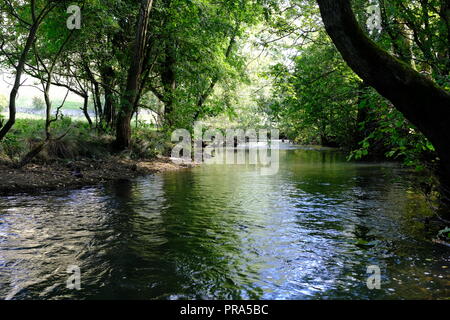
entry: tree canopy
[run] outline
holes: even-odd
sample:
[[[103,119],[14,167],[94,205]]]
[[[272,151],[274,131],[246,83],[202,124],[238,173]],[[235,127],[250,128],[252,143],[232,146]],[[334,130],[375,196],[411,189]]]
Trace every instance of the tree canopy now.
[[[286,0],[282,1],[265,0],[195,1],[173,0],[81,0],[77,1],[7,0],[0,7],[2,23],[0,31],[0,63],[3,69],[12,70],[15,78],[8,102],[9,118],[1,123],[0,140],[5,137],[15,123],[16,99],[25,74],[37,80],[46,104],[46,131],[49,139],[54,139],[51,129],[60,116],[60,104],[53,103],[50,88],[55,86],[77,95],[84,100],[82,109],[88,123],[99,132],[115,135],[115,148],[119,151],[129,148],[132,141],[131,119],[142,109],[150,109],[157,118],[157,123],[165,133],[177,127],[191,129],[195,122],[201,120],[211,123],[226,122],[242,125],[253,122],[279,127],[283,136],[301,143],[315,143],[340,147],[347,151],[350,158],[384,157],[399,158],[421,169],[427,164],[448,163],[450,158],[446,125],[448,115],[450,80],[450,5],[448,0],[378,1],[380,32],[371,32],[369,7],[374,3],[363,0],[341,1]],[[68,28],[67,21],[73,14],[67,8],[74,5],[81,9],[81,28]],[[91,103],[94,109],[94,115],[88,110]]]

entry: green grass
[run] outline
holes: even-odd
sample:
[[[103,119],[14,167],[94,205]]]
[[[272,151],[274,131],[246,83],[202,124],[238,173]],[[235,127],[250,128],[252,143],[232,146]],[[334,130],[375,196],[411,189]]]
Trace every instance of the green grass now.
[[[68,110],[79,110],[83,108],[83,103],[81,102],[69,101],[65,101],[63,109]],[[53,100],[52,103],[54,108],[56,108],[60,106],[62,104],[63,100]],[[90,110],[94,110],[93,106],[91,105],[89,105],[88,109]]]
[[[48,162],[58,160],[72,160],[80,158],[88,158],[101,159],[111,155],[111,144],[114,140],[113,136],[89,127],[87,121],[81,121],[69,118],[64,118],[53,123],[51,129],[51,133],[53,138],[59,137],[66,133],[70,127],[70,132],[60,140],[53,140],[48,144],[46,148],[35,160],[37,162]],[[16,123],[4,139],[0,144],[0,161],[10,163],[17,163],[31,150],[45,140],[45,122],[41,119],[36,119],[31,117],[17,119]],[[135,159],[152,159],[158,154],[165,154],[173,147],[165,135],[155,130],[154,126],[140,123],[137,129],[133,126],[132,146],[128,151],[123,153],[123,156]]]

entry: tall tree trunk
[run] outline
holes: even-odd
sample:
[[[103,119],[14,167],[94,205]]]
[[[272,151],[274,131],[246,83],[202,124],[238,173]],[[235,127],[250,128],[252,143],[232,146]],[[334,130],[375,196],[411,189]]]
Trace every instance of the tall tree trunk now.
[[[326,29],[338,49],[349,66],[368,84],[373,87],[383,96],[392,102],[395,107],[413,124],[419,128],[422,132],[434,145],[441,161],[443,183],[450,185],[450,130],[448,130],[448,121],[450,117],[450,94],[437,86],[434,82],[417,72],[406,64],[398,60],[378,46],[364,34],[356,19],[351,7],[350,0],[317,0]]]
[[[221,78],[217,75],[213,77],[209,86],[200,96],[197,102],[197,110],[194,115],[194,122],[197,121],[203,110],[202,109],[204,105],[207,100],[212,94],[214,91],[216,85],[220,79]],[[237,23],[235,30],[233,32],[232,36],[231,36],[229,44],[225,53],[225,60],[228,60],[230,57],[234,47],[236,43],[236,39],[238,31],[239,31],[240,23]]]
[[[103,88],[105,93],[104,98],[105,96],[105,103],[103,113],[103,119],[105,123],[108,127],[112,127],[115,111],[114,95],[113,91],[114,83],[114,78],[115,76],[113,68],[110,65],[102,69],[102,76]]]
[[[52,104],[49,93],[50,89],[50,84],[49,86],[50,81],[49,79],[49,81],[45,87],[44,94],[44,98],[46,106],[46,110],[45,129],[46,139],[49,140],[51,136],[50,132],[51,120],[51,116]],[[51,73],[50,76],[51,78]]]
[[[176,61],[174,49],[174,42],[170,38],[166,43],[164,69],[161,75],[161,78],[164,90],[164,121],[167,126],[172,126],[174,121],[173,116],[174,106],[175,100],[176,80],[175,67]]]
[[[142,0],[138,21],[132,59],[128,74],[126,89],[121,98],[121,109],[118,114],[116,132],[116,140],[113,147],[118,151],[126,150],[130,146],[131,138],[131,119],[138,96],[139,91],[146,45],[147,31],[150,13],[152,6],[153,0]]]
[[[98,82],[95,80],[93,80],[93,93],[94,101],[97,107],[97,110],[100,121],[102,121],[103,117],[103,109],[101,101],[100,87]]]
[[[100,119],[100,123],[103,119],[103,110],[101,102],[100,93],[100,86],[93,73],[91,69],[88,61],[87,58],[83,57],[84,61],[83,62],[83,66],[86,73],[91,83],[91,90],[93,98],[95,112],[96,114],[96,119]]]
[[[93,124],[92,120],[89,114],[88,107],[89,97],[87,94],[84,98],[83,110],[82,108],[82,110],[85,117],[88,122],[89,125],[92,129]]]

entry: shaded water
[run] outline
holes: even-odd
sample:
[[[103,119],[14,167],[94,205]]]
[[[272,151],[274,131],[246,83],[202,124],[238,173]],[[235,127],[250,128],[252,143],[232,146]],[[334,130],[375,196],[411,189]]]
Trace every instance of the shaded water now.
[[[429,214],[426,203],[415,191],[408,173],[393,164],[348,164],[339,153],[296,150],[281,151],[281,167],[277,176],[261,176],[254,166],[204,166],[190,170],[153,175],[130,182],[122,181],[102,187],[71,191],[52,192],[38,196],[23,196],[0,198],[0,298],[17,299],[187,299],[393,299],[450,298],[449,248],[433,244],[427,238],[427,232],[417,218]],[[67,268],[77,264],[81,270],[81,291],[66,290]],[[366,268],[371,265],[378,265],[382,272],[381,290],[368,290]]]

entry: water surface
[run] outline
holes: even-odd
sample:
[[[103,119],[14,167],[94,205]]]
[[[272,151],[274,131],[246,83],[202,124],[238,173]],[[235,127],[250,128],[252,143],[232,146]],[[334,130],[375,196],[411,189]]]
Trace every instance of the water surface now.
[[[36,196],[26,195],[0,198],[0,298],[15,299],[450,299],[449,248],[431,243],[425,227],[419,218],[430,214],[427,204],[415,189],[411,173],[394,164],[349,164],[340,153],[308,150],[283,150],[279,174],[265,177],[253,165],[231,166],[219,165],[154,175],[131,181],[121,181],[101,187],[72,191],[50,192]],[[381,290],[369,290],[366,284],[367,266],[378,265],[382,272]],[[75,264],[81,268],[81,291],[66,289],[67,267]]]

